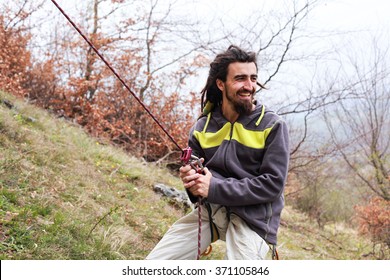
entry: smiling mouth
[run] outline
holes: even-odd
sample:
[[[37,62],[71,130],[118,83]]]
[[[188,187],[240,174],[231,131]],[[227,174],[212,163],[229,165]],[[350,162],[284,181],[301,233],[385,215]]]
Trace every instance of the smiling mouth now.
[[[237,93],[238,96],[243,97],[251,97],[252,95],[252,93],[250,92],[241,92]]]

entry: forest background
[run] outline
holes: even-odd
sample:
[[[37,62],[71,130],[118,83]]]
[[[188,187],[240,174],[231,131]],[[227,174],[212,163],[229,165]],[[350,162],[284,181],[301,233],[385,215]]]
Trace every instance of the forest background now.
[[[345,4],[351,14],[340,13],[341,4],[334,1],[248,1],[239,7],[227,1],[183,1],[91,0],[87,1],[58,1],[129,86],[158,118],[181,146],[185,147],[189,129],[199,115],[200,93],[206,78],[208,65],[216,54],[231,44],[255,51],[259,55],[260,80],[268,89],[258,92],[256,98],[277,112],[288,122],[291,140],[291,159],[285,197],[288,205],[303,212],[322,229],[329,223],[346,223],[373,241],[372,254],[377,258],[388,258],[390,239],[390,160],[389,156],[390,136],[390,119],[389,20],[377,17],[379,25],[335,27],[341,19],[348,21],[349,15],[357,17],[353,7]],[[147,162],[177,170],[180,153],[102,62],[55,8],[51,1],[18,0],[14,1],[0,1],[0,89],[47,110],[52,114],[76,124],[102,143],[108,142]],[[334,25],[325,25],[320,14],[328,11]],[[372,1],[375,11],[385,10],[385,1]],[[0,178],[2,192],[9,186]],[[363,13],[369,15],[368,9]]]

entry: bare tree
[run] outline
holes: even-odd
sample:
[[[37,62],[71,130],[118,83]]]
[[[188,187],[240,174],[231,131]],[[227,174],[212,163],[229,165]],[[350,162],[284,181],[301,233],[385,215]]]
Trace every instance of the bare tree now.
[[[302,43],[317,39],[307,27],[308,17],[317,6],[318,0],[301,1],[297,0],[286,3],[285,7],[279,11],[274,10],[265,14],[262,9],[257,9],[233,28],[223,21],[221,31],[227,36],[213,45],[207,45],[214,53],[220,48],[224,48],[229,44],[235,44],[255,50],[259,58],[260,76],[263,84],[268,88],[272,88],[277,82],[287,84],[293,80],[297,80],[296,73],[287,74],[284,72],[303,68],[314,60],[320,64],[326,60],[326,53],[316,50],[301,52]],[[308,81],[303,88],[294,88],[294,92],[300,92],[300,96],[292,97],[285,93],[287,87],[283,88],[274,101],[268,98],[265,103],[275,109],[279,115],[284,116],[290,123],[290,134],[292,139],[290,171],[303,169],[313,162],[333,153],[334,149],[325,143],[319,145],[321,136],[313,134],[313,130],[311,120],[317,117],[321,108],[329,106],[348,97],[349,92],[334,89],[334,83],[336,76],[333,81],[322,88],[318,88],[313,81]],[[258,98],[266,98],[268,90],[260,90]],[[282,80],[287,76],[288,80]]]
[[[353,51],[350,52],[350,61],[354,72],[350,78],[344,80],[344,88],[350,92],[351,98],[338,102],[334,110],[325,110],[324,117],[334,145],[346,163],[357,177],[376,195],[388,201],[390,197],[390,94],[388,86],[390,82],[389,59],[389,48],[382,49],[375,38],[371,48],[362,50],[362,54],[352,57]]]

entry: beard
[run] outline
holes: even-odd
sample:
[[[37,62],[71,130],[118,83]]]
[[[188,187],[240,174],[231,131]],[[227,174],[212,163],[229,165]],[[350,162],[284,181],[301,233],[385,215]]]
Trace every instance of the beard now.
[[[239,98],[237,101],[234,95],[227,92],[226,95],[227,100],[232,103],[235,111],[239,114],[248,115],[252,112],[253,108],[253,97],[255,93],[255,89],[251,92],[245,90],[241,90],[236,93],[236,95],[237,95],[241,93],[250,93],[252,97],[251,100],[240,100]]]

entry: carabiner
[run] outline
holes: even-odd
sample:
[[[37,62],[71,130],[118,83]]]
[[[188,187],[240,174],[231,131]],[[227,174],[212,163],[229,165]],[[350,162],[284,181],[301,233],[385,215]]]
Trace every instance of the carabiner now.
[[[192,154],[192,150],[190,147],[186,147],[188,148],[184,149],[180,158],[182,162],[184,165],[189,164],[196,172],[200,174],[203,173],[203,165],[200,159],[194,155]]]
[[[197,173],[201,174],[203,173],[203,169],[204,169],[203,165],[200,159],[197,157],[193,155],[191,155],[191,159],[190,163],[189,163],[194,170],[196,170]]]

